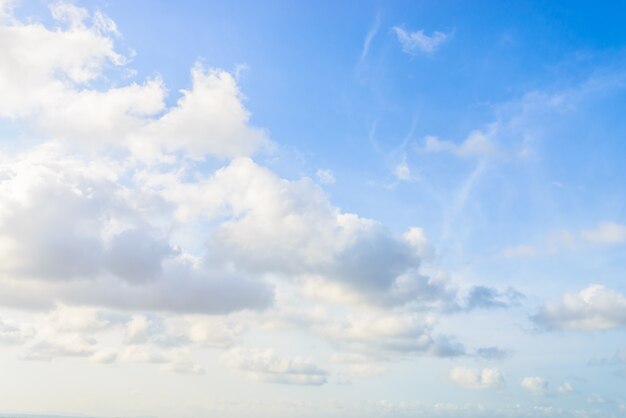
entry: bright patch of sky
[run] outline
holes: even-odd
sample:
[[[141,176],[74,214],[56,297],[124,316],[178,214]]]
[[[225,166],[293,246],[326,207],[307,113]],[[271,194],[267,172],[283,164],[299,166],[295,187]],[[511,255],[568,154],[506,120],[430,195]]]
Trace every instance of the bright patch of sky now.
[[[626,326],[626,118],[626,6],[585,2],[339,2],[89,1],[61,2],[0,0],[0,371],[0,414],[186,417],[537,417],[550,416],[617,417],[626,414],[626,347],[623,337]]]

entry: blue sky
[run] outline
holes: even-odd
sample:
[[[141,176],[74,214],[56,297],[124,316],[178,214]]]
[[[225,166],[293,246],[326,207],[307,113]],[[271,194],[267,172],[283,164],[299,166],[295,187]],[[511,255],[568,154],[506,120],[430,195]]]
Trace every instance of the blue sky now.
[[[277,417],[616,417],[625,415],[626,239],[626,121],[626,32],[622,29],[626,6],[588,2],[314,2],[0,1],[0,331],[0,386],[0,413],[59,414],[88,416]]]

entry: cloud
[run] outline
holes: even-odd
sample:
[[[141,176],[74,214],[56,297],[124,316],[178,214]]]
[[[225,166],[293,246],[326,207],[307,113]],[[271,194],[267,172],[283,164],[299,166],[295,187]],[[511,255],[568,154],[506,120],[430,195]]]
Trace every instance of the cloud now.
[[[133,315],[131,319],[127,322],[126,327],[126,341],[132,344],[145,342],[149,339],[150,335],[153,331],[154,327],[154,323],[147,318],[146,316],[142,315]]]
[[[66,28],[57,27],[50,30],[39,23],[24,23],[5,18],[1,20],[0,43],[5,46],[3,50],[4,58],[0,64],[0,89],[3,93],[0,99],[0,116],[12,118],[27,116],[46,107],[57,105],[74,86],[83,85],[97,78],[102,72],[106,65],[120,66],[125,63],[125,58],[114,50],[114,43],[107,28],[100,25],[87,26],[85,22],[87,15],[86,10],[67,4],[58,4],[52,7],[52,13],[57,23],[66,24]],[[4,9],[5,17],[8,9]]]
[[[508,247],[502,250],[499,255],[505,258],[530,257],[544,255],[549,255],[564,251],[576,251],[585,250],[595,247],[603,247],[623,244],[626,240],[626,227],[618,223],[609,221],[606,221],[592,228],[577,231],[567,230],[563,230],[554,232],[541,239],[542,243],[534,245],[524,244]]]
[[[137,155],[149,157],[163,151],[172,152],[182,151],[189,157],[200,160],[209,155],[224,158],[252,155],[260,147],[270,145],[266,134],[263,130],[249,126],[250,115],[241,102],[241,96],[235,78],[228,72],[216,70],[205,70],[197,64],[192,71],[192,89],[181,91],[182,97],[174,108],[170,109],[161,117],[148,123],[139,130],[130,134],[131,148]],[[161,149],[151,149],[158,144]]]
[[[88,357],[96,353],[96,342],[94,339],[85,337],[77,334],[62,334],[60,335],[48,336],[47,338],[31,345],[22,357],[24,360],[43,361],[50,361],[59,357]]]
[[[609,245],[614,245],[626,242],[626,226],[613,222],[606,222],[599,225],[595,228],[583,231],[582,234],[583,238],[594,244]]]
[[[198,64],[191,71],[192,87],[181,91],[181,96],[174,107],[165,107],[166,87],[159,78],[98,91],[91,86],[115,68],[119,70],[126,67],[127,59],[115,51],[115,39],[118,34],[114,22],[99,12],[91,16],[87,10],[67,3],[57,3],[50,8],[57,26],[50,29],[39,23],[23,23],[16,19],[0,21],[0,43],[7,46],[4,50],[5,59],[0,64],[0,88],[3,92],[0,102],[0,117],[23,120],[25,131],[34,126],[37,135],[62,141],[80,149],[96,151],[107,150],[126,151],[141,159],[168,159],[167,153],[177,153],[200,161],[208,156],[227,158],[250,155],[261,148],[271,145],[265,131],[249,125],[250,114],[245,108],[235,78],[230,73],[215,69],[205,70]]]
[[[542,377],[531,376],[529,377],[524,377],[520,382],[521,387],[534,394],[535,395],[543,395],[547,390],[548,386],[548,382]]]
[[[519,305],[521,300],[525,297],[522,293],[512,288],[509,288],[503,292],[497,289],[484,286],[475,286],[470,289],[465,301],[465,309],[469,310],[478,309],[486,309],[507,308],[513,306]]]
[[[235,349],[223,355],[224,362],[230,367],[245,372],[250,379],[271,383],[294,385],[311,385],[318,386],[327,383],[328,376],[328,372],[314,365],[310,360],[301,357],[285,358],[278,357],[272,349],[263,350],[249,349],[251,350]]]
[[[397,163],[393,169],[393,174],[398,180],[403,181],[413,181],[419,179],[413,175],[409,166],[406,160],[406,156],[407,155],[403,154],[401,160]]]
[[[171,177],[152,178],[143,187],[162,196],[175,205],[178,218],[186,222],[201,217],[212,219],[220,215],[227,220],[218,225],[213,233],[207,249],[207,261],[214,266],[231,265],[246,273],[271,273],[302,280],[314,277],[358,294],[363,299],[376,304],[402,304],[428,297],[429,280],[417,272],[422,260],[424,244],[412,236],[396,236],[375,221],[340,211],[330,203],[323,190],[306,178],[295,181],[287,181],[249,159],[240,158],[211,175],[194,183],[182,183]]]
[[[334,344],[347,348],[351,352],[365,354],[382,358],[391,355],[425,354],[440,357],[454,357],[464,355],[466,350],[463,345],[444,335],[432,336],[432,326],[428,319],[424,320],[413,314],[391,314],[378,312],[356,316],[351,316],[342,322],[335,320],[314,325],[313,331],[323,336]]]
[[[252,326],[297,325],[351,355],[381,360],[414,355],[449,357],[466,355],[466,348],[451,336],[436,333],[433,314],[510,306],[516,302],[516,293],[478,286],[470,290],[466,301],[445,275],[424,268],[434,253],[422,229],[415,227],[396,232],[374,220],[340,210],[312,178],[284,179],[250,157],[272,145],[267,131],[252,124],[235,76],[222,70],[193,66],[190,83],[173,106],[168,106],[166,82],[157,77],[132,82],[121,76],[128,61],[114,48],[118,35],[114,21],[62,2],[51,10],[56,23],[49,27],[12,18],[0,22],[0,43],[10,46],[0,67],[0,88],[8,87],[0,102],[0,114],[37,142],[18,142],[0,155],[0,305],[50,311],[28,340],[27,358],[44,360],[72,356],[100,363],[141,362],[158,364],[171,372],[197,374],[203,371],[181,348],[231,349]],[[301,358],[279,358],[273,351],[231,351],[229,363],[266,382],[319,385],[327,382],[328,372]],[[437,33],[430,37],[418,32],[407,35],[409,52],[433,52],[448,35]],[[354,364],[344,367],[345,378],[373,377],[383,366]],[[461,156],[476,156],[487,149],[478,133],[454,151]],[[103,347],[94,336],[114,326],[124,348]],[[288,318],[287,299],[303,298],[300,312],[321,307],[334,313],[325,316],[316,311]],[[0,323],[0,339],[18,342],[27,331],[10,323]],[[335,181],[331,170],[317,170],[320,184]],[[95,308],[111,310],[122,317],[115,324]],[[399,176],[411,176],[410,169],[400,167]]]
[[[0,344],[17,344],[22,343],[25,339],[24,331],[20,327],[0,318]]]
[[[455,367],[450,372],[450,379],[459,386],[471,389],[484,389],[496,386],[500,386],[504,383],[504,379],[500,371],[495,368],[489,368],[477,369],[462,367]]]
[[[436,31],[430,36],[425,34],[423,30],[418,30],[413,32],[409,32],[403,28],[395,25],[392,29],[401,45],[404,52],[408,54],[415,55],[419,53],[432,54],[450,37],[450,34],[438,31]]]
[[[366,57],[368,55],[371,44],[374,38],[377,34],[379,30],[380,22],[380,15],[377,14],[373,24],[367,33],[364,39],[361,53],[360,57],[360,61],[363,61]]]
[[[477,356],[483,359],[488,360],[501,360],[506,358],[509,356],[509,352],[498,347],[481,347],[476,350]]]
[[[626,296],[607,288],[602,285],[595,284],[588,287],[576,294],[566,293],[558,303],[548,303],[541,307],[539,311],[531,319],[541,327],[548,329],[566,329],[583,331],[620,328],[626,326]]]
[[[327,169],[318,169],[316,172],[316,177],[317,177],[320,184],[333,184],[337,181],[336,180],[331,170]]]
[[[109,322],[101,317],[97,309],[90,307],[69,306],[60,304],[54,310],[47,314],[44,320],[47,329],[55,333],[70,333],[74,332],[81,333],[95,332],[108,326]]]
[[[226,312],[237,309],[266,307],[272,303],[272,289],[262,282],[228,272],[211,269],[205,264],[195,262],[170,244],[171,226],[161,221],[171,216],[171,208],[156,195],[144,192],[131,184],[120,184],[117,179],[124,174],[115,163],[83,161],[63,156],[44,147],[4,161],[0,183],[0,240],[3,280],[0,285],[11,289],[4,292],[7,300],[13,298],[10,294],[21,292],[37,306],[37,299],[60,300],[68,303],[162,310],[201,312]],[[35,284],[40,288],[40,292],[31,291]]]
[[[204,315],[184,315],[186,316],[166,319],[165,326],[169,334],[183,339],[189,343],[198,344],[205,347],[220,348],[229,348],[239,342],[243,334],[246,330],[243,319],[230,318],[226,317],[211,317]]]
[[[449,153],[462,158],[473,158],[493,156],[496,152],[496,148],[493,141],[493,137],[496,133],[496,127],[492,126],[485,132],[479,130],[471,132],[463,141],[458,144],[450,141],[442,140],[434,136],[426,136],[424,143],[418,150],[419,152],[433,153]]]

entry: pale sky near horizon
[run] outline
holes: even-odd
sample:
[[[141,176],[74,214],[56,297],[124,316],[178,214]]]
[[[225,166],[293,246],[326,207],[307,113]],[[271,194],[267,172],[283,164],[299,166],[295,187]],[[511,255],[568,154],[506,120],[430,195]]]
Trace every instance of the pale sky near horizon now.
[[[626,66],[626,7],[615,2],[383,1],[84,1],[0,1],[0,413],[49,414],[107,417],[271,418],[428,417],[626,417]]]

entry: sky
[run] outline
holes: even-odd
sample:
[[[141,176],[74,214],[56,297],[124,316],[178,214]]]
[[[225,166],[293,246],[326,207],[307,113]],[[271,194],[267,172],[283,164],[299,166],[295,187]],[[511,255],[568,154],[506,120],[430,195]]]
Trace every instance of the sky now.
[[[382,1],[86,1],[0,0],[0,416],[244,418],[448,417],[452,418],[617,417],[626,415],[626,66],[626,7],[618,2]]]

